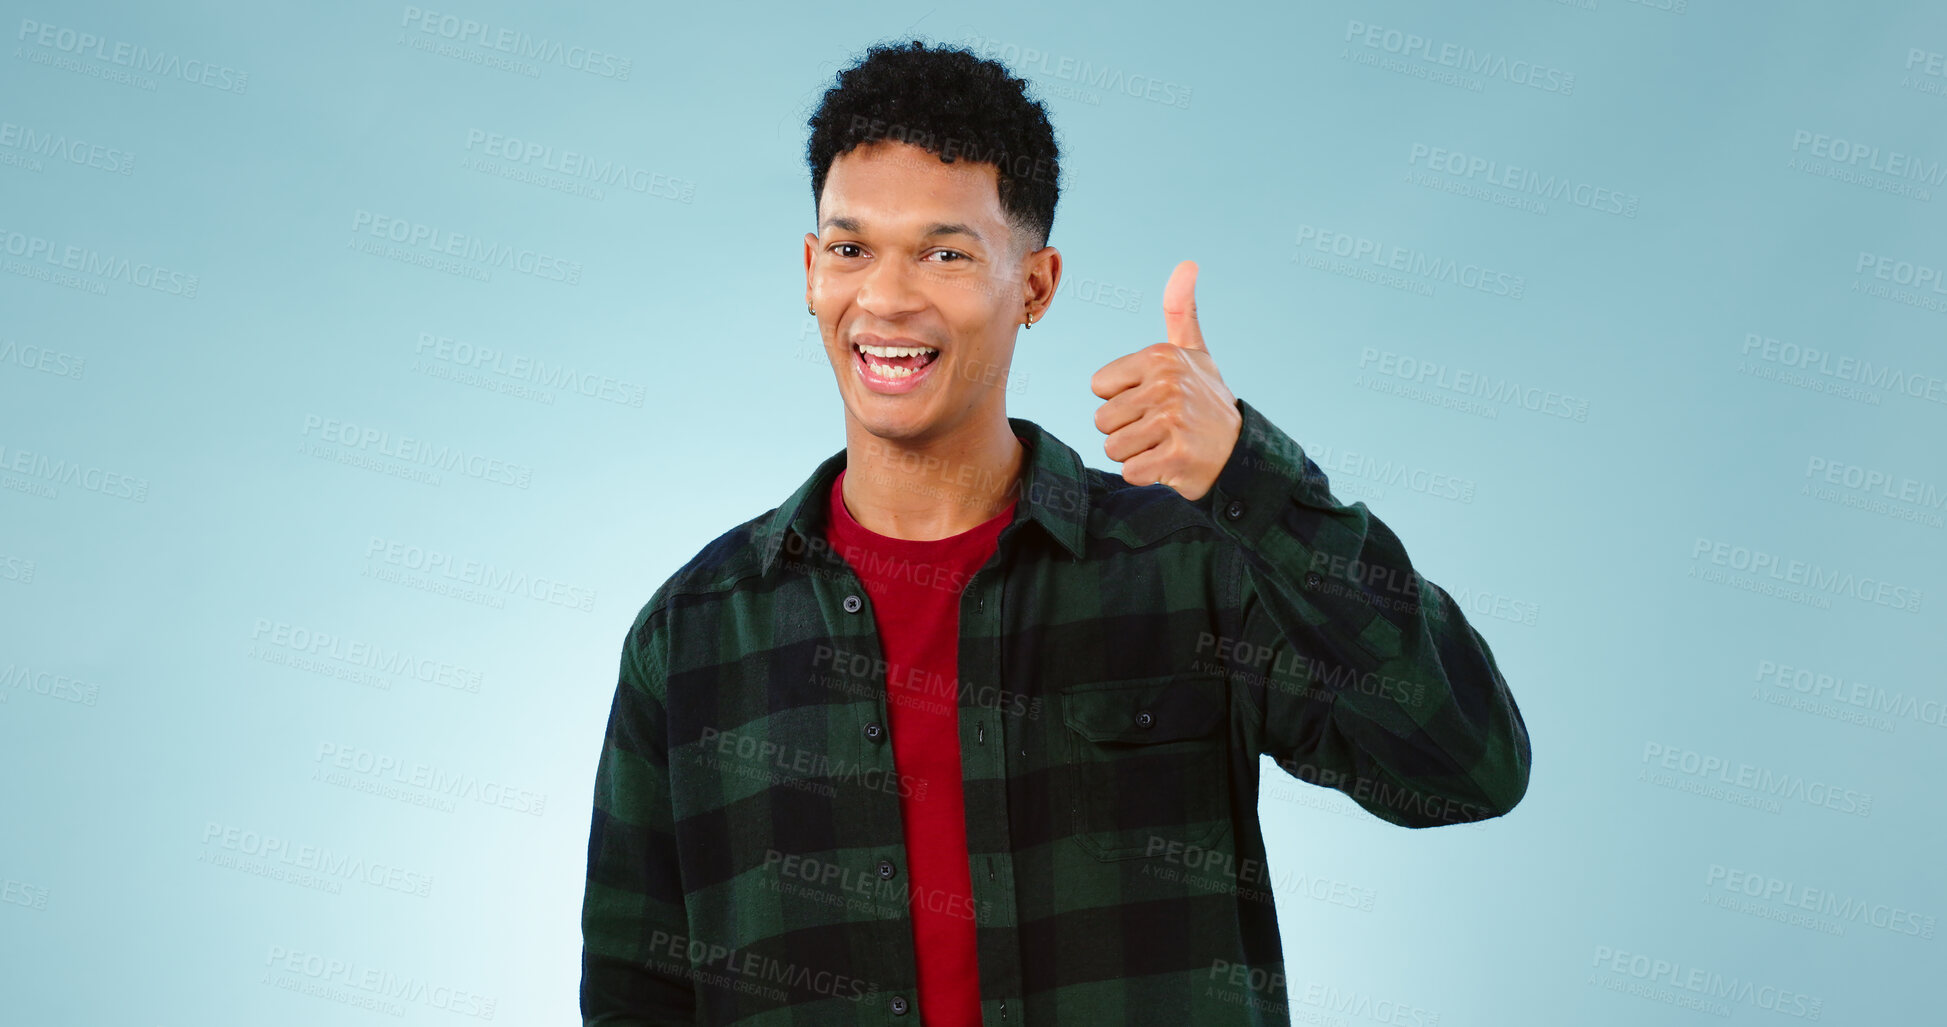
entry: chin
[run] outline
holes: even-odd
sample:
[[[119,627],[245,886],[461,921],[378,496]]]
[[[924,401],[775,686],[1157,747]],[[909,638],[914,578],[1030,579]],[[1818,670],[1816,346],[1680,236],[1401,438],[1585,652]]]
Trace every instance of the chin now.
[[[929,433],[932,427],[931,422],[920,418],[900,416],[887,417],[883,416],[873,417],[869,416],[857,418],[862,426],[872,435],[879,438],[891,440],[915,440],[923,437]]]
[[[859,401],[863,406],[854,406],[851,411],[852,416],[870,435],[889,440],[916,440],[931,434],[937,426],[938,418],[923,403],[887,402],[885,398],[867,393]]]

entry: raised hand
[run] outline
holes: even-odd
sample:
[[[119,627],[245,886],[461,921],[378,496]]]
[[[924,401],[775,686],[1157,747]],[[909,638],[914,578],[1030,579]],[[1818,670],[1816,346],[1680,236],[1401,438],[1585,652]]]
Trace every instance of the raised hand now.
[[[1096,428],[1106,434],[1105,455],[1122,465],[1124,478],[1134,484],[1164,483],[1189,500],[1199,500],[1213,485],[1235,446],[1243,419],[1204,342],[1197,318],[1194,293],[1198,265],[1186,259],[1176,266],[1164,290],[1162,303],[1167,341],[1153,344],[1108,363],[1092,375],[1091,390],[1105,401],[1094,417]]]

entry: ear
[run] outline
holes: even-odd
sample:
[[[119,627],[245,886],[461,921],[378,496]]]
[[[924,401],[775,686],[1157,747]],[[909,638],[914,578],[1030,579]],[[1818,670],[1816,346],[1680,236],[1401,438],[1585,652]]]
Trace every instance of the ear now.
[[[817,242],[817,237],[815,233],[806,233],[804,240],[804,258],[806,277],[806,304],[808,308],[816,306],[812,301],[812,270]]]
[[[1032,313],[1037,322],[1043,319],[1057,291],[1062,270],[1062,255],[1054,246],[1043,246],[1022,258],[1022,276],[1024,300],[1024,314]]]

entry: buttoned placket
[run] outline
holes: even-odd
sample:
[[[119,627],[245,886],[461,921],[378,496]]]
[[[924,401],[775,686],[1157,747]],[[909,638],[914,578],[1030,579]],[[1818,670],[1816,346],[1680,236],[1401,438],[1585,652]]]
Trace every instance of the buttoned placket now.
[[[887,1023],[905,1023],[917,1000],[917,965],[911,942],[911,912],[901,903],[900,919],[906,926],[907,943],[893,952],[874,950],[872,964],[864,968],[863,979],[885,990],[882,1019]],[[846,561],[836,561],[842,569],[830,581],[830,587],[839,597],[838,630],[858,633],[865,641],[866,656],[877,666],[883,663],[883,648],[874,613],[861,580]],[[858,873],[886,882],[896,878],[905,859],[903,815],[897,795],[873,788],[864,801],[871,805],[875,819],[884,818],[891,823],[890,837],[900,840],[894,845],[864,855]],[[876,767],[891,780],[897,780],[898,771],[885,724],[890,724],[887,693],[882,680],[873,691],[872,707],[862,715],[859,727],[860,765]],[[858,1022],[865,1022],[868,1015],[862,1010]],[[829,603],[830,592],[820,598]]]
[[[963,777],[999,779],[1003,787],[978,789],[974,795],[998,797],[999,808],[976,806],[971,795],[965,812],[970,823],[992,824],[1000,839],[999,853],[970,854],[970,875],[977,928],[1015,928],[1018,920],[1006,782],[1011,752],[1025,744],[1025,730],[1009,730],[1004,699],[995,703],[960,703]],[[1005,697],[1007,683],[998,680],[1007,642],[1001,599],[1006,585],[1004,552],[1024,520],[1018,519],[1001,529],[992,557],[970,577],[961,597],[959,663],[961,694],[978,697],[986,687]],[[1022,1023],[1019,996],[1022,977],[1018,947],[1009,947],[996,963],[991,952],[982,951],[979,962],[982,1017],[985,1027],[1015,1027]],[[970,636],[988,639],[985,649],[966,645]],[[982,630],[971,633],[965,629],[971,623]]]

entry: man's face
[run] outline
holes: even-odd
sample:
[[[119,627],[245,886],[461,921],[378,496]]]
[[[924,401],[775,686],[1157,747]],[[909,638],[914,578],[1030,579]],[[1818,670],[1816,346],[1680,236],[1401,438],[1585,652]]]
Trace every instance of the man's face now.
[[[1016,332],[1031,308],[1038,320],[1059,272],[1059,258],[1051,246],[1024,256],[1025,245],[999,205],[996,167],[962,160],[944,164],[936,155],[904,142],[878,141],[862,144],[833,160],[820,199],[818,233],[805,235],[808,304],[814,308],[847,412],[875,437],[914,442],[941,437],[989,406],[1002,410]],[[863,348],[895,347],[895,355],[875,354]],[[925,348],[919,355],[897,355],[900,349]]]

